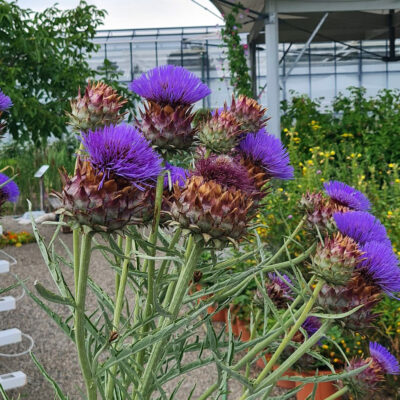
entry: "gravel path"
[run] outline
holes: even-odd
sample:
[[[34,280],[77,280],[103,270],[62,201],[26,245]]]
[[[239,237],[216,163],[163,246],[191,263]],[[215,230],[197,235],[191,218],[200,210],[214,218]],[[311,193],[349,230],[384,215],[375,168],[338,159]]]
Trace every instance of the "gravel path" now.
[[[82,386],[75,348],[72,342],[66,337],[52,320],[26,295],[17,304],[17,310],[10,312],[4,312],[0,314],[0,329],[17,328],[33,337],[35,344],[33,352],[49,373],[59,384],[65,393],[69,395],[71,399],[81,399],[80,391]],[[33,363],[29,355],[25,355],[17,358],[8,358],[0,357],[0,374],[21,370],[28,375],[28,384],[22,389],[8,392],[12,399],[17,399],[20,394],[21,399],[38,400],[49,400],[54,399],[54,392],[51,386],[43,377]],[[12,267],[12,272],[25,281],[29,288],[33,290],[33,284],[37,279],[47,288],[56,291],[46,266],[37,247],[36,242],[19,248],[13,247],[4,248],[6,252],[17,259],[18,264]],[[186,400],[194,385],[196,385],[195,398],[214,382],[216,371],[214,367],[205,367],[188,374],[177,396],[178,400]],[[100,253],[94,253],[91,268],[91,275],[104,289],[112,292],[114,281],[113,274]],[[12,217],[3,217],[2,222],[4,230],[20,231],[25,230],[32,232],[31,226],[20,227]],[[1,352],[17,352],[25,350],[29,344],[28,340],[24,339],[22,345],[2,347]],[[241,387],[234,381],[229,388],[230,392],[229,399],[236,399],[241,392]],[[5,287],[15,282],[11,274],[2,274],[0,278],[0,287]],[[47,225],[42,225],[39,230],[46,239],[51,238],[54,227]],[[66,243],[68,247],[72,249],[72,235],[60,233],[60,238]],[[87,308],[92,310],[95,306],[94,297],[89,295]],[[64,273],[68,282],[73,282],[73,276],[70,270],[65,269]],[[191,361],[197,359],[197,354],[186,355],[185,361]],[[178,381],[170,382],[167,388],[168,393],[172,391]],[[11,293],[16,297],[20,294],[21,289],[16,289]],[[58,245],[58,252],[63,253],[62,245]],[[63,306],[56,307],[57,311],[63,312]]]

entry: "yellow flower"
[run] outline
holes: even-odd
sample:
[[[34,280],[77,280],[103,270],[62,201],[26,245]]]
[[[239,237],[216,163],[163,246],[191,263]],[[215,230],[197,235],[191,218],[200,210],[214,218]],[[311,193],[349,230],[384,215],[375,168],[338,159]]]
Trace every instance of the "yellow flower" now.
[[[277,189],[279,192],[283,192],[283,188],[279,188]]]
[[[323,349],[328,349],[329,347],[329,346],[325,344],[323,345],[322,346]]]
[[[391,163],[388,164],[389,168],[394,168],[395,164]]]
[[[336,154],[335,151],[331,151],[330,154],[330,155],[334,156]]]
[[[287,128],[284,128],[284,131],[285,133],[289,131],[288,130]]]
[[[324,178],[320,178],[320,181],[323,182],[326,180]]]
[[[393,212],[392,211],[388,211],[387,214],[389,216],[393,215]]]
[[[314,165],[313,160],[307,160],[307,164],[309,165],[313,165],[313,163]]]
[[[14,245],[18,248],[22,246],[22,243],[18,242]]]
[[[400,183],[400,179],[398,178],[396,178],[395,181],[396,183]]]

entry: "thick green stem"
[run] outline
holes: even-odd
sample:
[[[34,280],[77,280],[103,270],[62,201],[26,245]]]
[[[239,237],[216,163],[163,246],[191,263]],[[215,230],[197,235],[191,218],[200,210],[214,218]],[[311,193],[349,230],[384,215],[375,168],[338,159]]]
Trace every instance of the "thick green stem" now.
[[[153,246],[150,249],[149,255],[154,258],[147,260],[147,293],[144,311],[143,314],[143,320],[146,320],[151,314],[154,308],[154,298],[155,264],[156,247],[162,202],[164,183],[164,173],[162,172],[157,179],[155,203],[153,220],[149,243]],[[142,365],[144,360],[145,351],[143,350],[138,353],[136,360],[138,366]],[[149,329],[149,325],[147,322],[142,329],[142,334],[145,334]]]
[[[119,273],[117,272],[115,275],[115,291],[116,295],[118,294],[119,290],[120,279],[121,277]],[[123,237],[119,235],[117,239],[117,243],[118,247],[121,251],[122,253]],[[119,264],[121,263],[120,257],[117,257],[116,261],[118,265]]]
[[[255,381],[255,385],[259,384],[270,371],[277,361],[282,353],[288,345],[293,337],[297,332],[308,316],[325,282],[321,279],[317,284],[310,299],[309,299],[300,316],[289,332],[285,337],[272,357],[263,370],[259,375]]]
[[[215,383],[209,387],[201,396],[199,396],[197,400],[205,400],[210,396],[211,396],[214,391],[218,389],[219,386],[218,383]]]
[[[319,293],[323,286],[325,282],[321,279],[317,284],[310,298],[306,304],[300,316],[289,332],[284,338],[275,352],[267,364],[257,378],[254,383],[255,388],[259,385],[272,369],[278,360],[282,353],[286,348],[289,344],[294,335],[295,335],[308,316],[314,304],[317,299]],[[247,396],[248,392],[248,391],[242,396],[240,400],[244,400]]]
[[[349,387],[347,386],[345,386],[337,392],[331,395],[327,398],[324,400],[333,400],[338,398],[349,391]]]
[[[125,249],[124,253],[124,257],[120,279],[118,287],[117,297],[115,306],[114,311],[113,324],[113,328],[118,331],[122,309],[125,295],[125,292],[128,274],[130,257],[132,248],[132,238],[126,237]],[[113,399],[114,381],[114,377],[117,371],[117,365],[111,366],[110,375],[107,383],[106,390],[106,399],[111,400]]]
[[[165,328],[176,320],[178,314],[181,307],[184,296],[188,289],[188,285],[191,279],[198,260],[203,250],[202,246],[194,241],[192,250],[190,256],[182,269],[177,282],[175,292],[168,310],[171,315],[170,317],[164,319],[163,323],[161,328]],[[157,342],[153,348],[142,378],[141,393],[140,393],[143,399],[149,399],[151,395],[151,386],[153,377],[157,372],[158,366],[163,357],[163,352],[168,342],[169,338],[165,338],[164,340]]]
[[[73,251],[74,269],[74,273],[75,295],[75,299],[77,296],[78,288],[79,274],[80,252],[80,234],[79,229],[74,229],[73,232]]]
[[[317,332],[305,341],[292,353],[290,357],[283,361],[281,365],[267,377],[264,381],[260,382],[257,389],[261,390],[268,386],[273,386],[283,374],[303,356],[312,347],[323,337],[325,336],[328,329],[331,323],[329,320],[324,322]]]
[[[77,292],[75,314],[75,340],[77,348],[79,361],[86,389],[88,400],[97,400],[97,389],[93,378],[91,369],[85,346],[85,306],[87,286],[88,274],[91,255],[91,244],[93,232],[83,233],[82,240],[81,253],[79,271],[79,275]]]

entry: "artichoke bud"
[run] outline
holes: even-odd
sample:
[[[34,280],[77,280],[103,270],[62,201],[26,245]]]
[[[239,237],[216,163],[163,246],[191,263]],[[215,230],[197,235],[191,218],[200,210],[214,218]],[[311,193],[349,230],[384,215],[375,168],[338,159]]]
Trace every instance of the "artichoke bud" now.
[[[317,301],[319,306],[327,313],[334,314],[341,314],[346,313],[361,305],[363,306],[348,316],[340,320],[345,328],[357,332],[361,332],[366,329],[371,328],[373,321],[378,317],[378,313],[374,313],[373,309],[381,297],[381,295],[376,286],[368,283],[360,273],[355,273],[346,286],[338,286],[332,287],[328,285],[324,285],[320,293]]]
[[[184,229],[188,230],[203,237],[205,242],[209,242],[217,248],[223,248],[229,240],[234,243],[239,240],[246,234],[247,228],[252,216],[249,212],[253,203],[250,197],[241,191],[231,187],[225,188],[219,183],[213,180],[207,181],[201,176],[192,175],[187,181],[186,184],[182,189],[175,183],[174,190],[174,196],[171,208],[171,213],[173,220]]]
[[[93,83],[89,82],[82,97],[80,90],[77,97],[71,101],[71,113],[67,113],[69,119],[69,123],[75,130],[80,131],[96,130],[97,128],[112,125],[116,125],[122,121],[126,113],[120,113],[121,109],[128,101],[123,99],[112,87],[102,82]]]
[[[189,105],[180,105],[174,106],[168,105],[161,105],[153,101],[148,100],[144,107],[144,111],[140,111],[142,121],[136,120],[136,124],[140,129],[144,135],[159,151],[163,152],[170,151],[170,152],[189,149],[193,142],[196,129],[192,127],[193,116],[192,111],[193,106]]]
[[[243,95],[239,95],[238,99],[232,98],[232,102],[229,110],[236,118],[241,124],[241,129],[245,132],[257,132],[261,129],[266,126],[268,119],[264,118],[266,111],[256,100],[250,98]]]
[[[299,204],[301,209],[306,213],[308,225],[310,229],[314,230],[315,224],[321,232],[326,233],[333,232],[336,228],[333,218],[333,214],[337,212],[345,212],[350,211],[348,207],[339,204],[331,199],[326,199],[321,192],[313,193],[308,192],[302,196]]]
[[[323,246],[320,242],[317,247],[315,255],[312,258],[312,263],[311,267],[314,273],[332,285],[345,285],[350,279],[354,269],[360,262],[360,257],[362,253],[359,248],[356,242],[352,239],[339,233],[335,233],[331,238],[327,237]]]
[[[149,218],[152,214],[148,211],[152,208],[150,202],[150,190],[141,190],[129,183],[126,179],[116,176],[104,177],[103,173],[97,173],[88,161],[79,161],[77,167],[75,176],[69,178],[65,171],[61,172],[64,185],[62,193],[56,193],[64,205],[58,212],[64,214],[73,226],[89,226],[93,231],[104,232],[110,232],[123,229],[128,223],[143,223],[145,217]]]
[[[216,111],[213,116],[202,125],[198,134],[198,139],[205,148],[211,152],[218,153],[229,153],[236,147],[239,137],[243,132],[240,127],[240,124],[233,114],[226,110],[220,112]]]

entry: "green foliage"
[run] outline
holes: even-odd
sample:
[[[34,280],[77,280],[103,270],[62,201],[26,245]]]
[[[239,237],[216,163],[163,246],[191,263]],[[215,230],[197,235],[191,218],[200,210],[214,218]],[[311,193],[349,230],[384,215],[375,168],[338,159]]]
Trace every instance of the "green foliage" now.
[[[75,159],[74,155],[78,145],[76,139],[72,135],[69,139],[57,141],[47,147],[46,149],[29,144],[22,145],[14,144],[2,148],[2,156],[0,160],[0,169],[10,167],[6,172],[10,175],[18,174],[14,181],[18,184],[21,194],[17,204],[17,211],[21,211],[26,210],[27,205],[26,200],[28,199],[32,201],[35,207],[39,206],[39,183],[37,179],[33,178],[33,174],[41,165],[46,164],[50,166],[44,177],[45,189],[48,194],[53,190],[61,190],[61,182],[59,172],[59,168],[65,168],[67,172],[72,173],[75,163]],[[9,213],[13,211],[11,203],[5,203]]]
[[[221,30],[222,39],[227,47],[227,52],[230,74],[230,83],[233,88],[235,95],[245,95],[249,97],[253,96],[251,85],[251,78],[250,76],[244,49],[241,43],[241,40],[238,32],[242,25],[237,19],[239,12],[239,8],[236,4],[226,16],[225,14],[225,26]]]
[[[75,9],[63,11],[54,6],[41,12],[21,9],[16,2],[0,1],[0,87],[12,100],[14,104],[7,119],[9,132],[20,143],[31,141],[37,144],[46,145],[48,138],[52,136],[59,138],[67,132],[66,125],[65,110],[68,109],[69,99],[76,96],[77,86],[85,86],[85,81],[93,74],[87,62],[88,54],[93,53],[98,47],[92,40],[106,12],[82,1]]]
[[[110,86],[120,94],[128,102],[121,108],[121,113],[127,112],[126,118],[127,122],[132,122],[136,114],[136,110],[135,103],[140,100],[140,96],[132,92],[128,89],[126,85],[120,82],[120,78],[123,74],[123,71],[120,70],[117,64],[107,59],[104,59],[103,63],[95,72],[96,76],[102,81]]]

